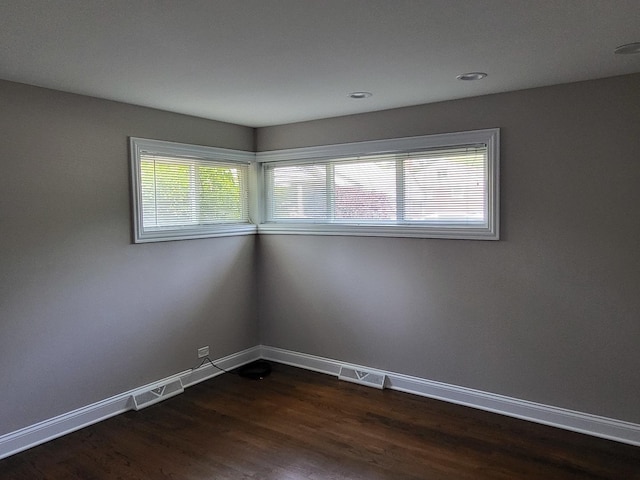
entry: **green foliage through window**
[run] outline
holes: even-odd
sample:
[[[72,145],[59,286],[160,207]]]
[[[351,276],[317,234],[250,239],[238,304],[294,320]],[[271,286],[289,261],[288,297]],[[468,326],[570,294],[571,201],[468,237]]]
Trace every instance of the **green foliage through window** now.
[[[242,179],[246,177],[246,165],[216,163],[186,159],[145,156],[140,161],[143,216],[143,226],[147,228],[173,226],[184,226],[244,222],[248,221],[247,212],[247,193],[242,184]]]

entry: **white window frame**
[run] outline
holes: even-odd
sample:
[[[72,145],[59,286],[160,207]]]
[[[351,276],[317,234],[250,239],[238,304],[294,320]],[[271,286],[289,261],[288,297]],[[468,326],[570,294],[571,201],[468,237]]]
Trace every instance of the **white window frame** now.
[[[499,198],[500,128],[470,131],[362,142],[290,149],[256,153],[256,161],[262,164],[274,162],[286,162],[291,163],[309,161],[335,160],[367,155],[397,154],[421,151],[439,148],[483,144],[487,145],[487,166],[486,189],[487,224],[482,226],[466,225],[437,225],[425,223],[388,225],[377,225],[291,222],[272,222],[264,221],[258,225],[258,234],[341,235],[459,239],[488,240],[499,240]],[[262,211],[262,218],[267,220],[266,204],[267,187],[263,167],[260,172]]]
[[[253,223],[227,223],[173,227],[169,227],[159,230],[154,228],[145,230],[143,221],[140,162],[142,154],[152,154],[162,156],[173,156],[185,159],[192,158],[199,162],[206,160],[230,163],[238,163],[248,165],[249,172],[246,186],[249,198],[249,218],[253,218],[257,209],[255,191],[255,154],[252,152],[147,139],[134,137],[129,137],[130,155],[132,205],[133,243],[142,243],[238,235],[248,235],[257,233],[257,226]]]

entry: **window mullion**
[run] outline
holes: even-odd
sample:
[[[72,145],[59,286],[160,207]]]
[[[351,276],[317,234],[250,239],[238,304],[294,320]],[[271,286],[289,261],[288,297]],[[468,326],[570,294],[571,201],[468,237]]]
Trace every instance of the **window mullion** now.
[[[264,205],[262,205],[262,213],[265,219],[273,219],[273,209],[274,187],[273,175],[275,174],[273,166],[264,166],[263,171],[264,186],[263,197],[264,201]]]

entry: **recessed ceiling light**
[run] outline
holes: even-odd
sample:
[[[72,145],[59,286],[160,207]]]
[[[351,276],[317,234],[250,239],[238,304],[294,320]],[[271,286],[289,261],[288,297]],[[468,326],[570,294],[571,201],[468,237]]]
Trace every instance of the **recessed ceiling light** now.
[[[468,72],[470,73],[465,73],[461,74],[456,77],[458,80],[469,81],[479,80],[483,79],[487,77],[487,73],[481,72]]]
[[[353,92],[348,95],[350,98],[355,99],[361,99],[368,98],[372,96],[372,93],[363,91],[359,91],[357,92]]]
[[[640,42],[634,42],[636,43],[631,43],[623,45],[617,47],[614,51],[615,54],[636,54],[640,53]]]

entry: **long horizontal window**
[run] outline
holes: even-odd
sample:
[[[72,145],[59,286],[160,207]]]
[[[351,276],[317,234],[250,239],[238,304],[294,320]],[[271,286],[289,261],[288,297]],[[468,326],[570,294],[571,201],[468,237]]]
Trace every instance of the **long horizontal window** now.
[[[341,235],[474,239],[495,240],[499,238],[499,129],[466,132],[254,153],[136,138],[130,139],[134,239],[136,243],[255,233]],[[262,166],[257,170],[263,182],[256,183],[255,160]]]
[[[311,148],[257,154],[263,161],[264,193],[264,221],[259,231],[266,233],[339,234],[498,239],[498,130],[485,130],[473,132]]]
[[[204,237],[255,232],[256,228],[250,223],[248,185],[250,153],[142,139],[131,138],[131,149],[134,208],[134,242],[142,242]]]

